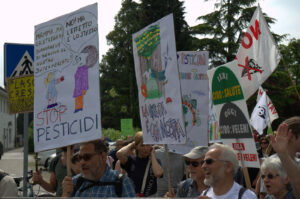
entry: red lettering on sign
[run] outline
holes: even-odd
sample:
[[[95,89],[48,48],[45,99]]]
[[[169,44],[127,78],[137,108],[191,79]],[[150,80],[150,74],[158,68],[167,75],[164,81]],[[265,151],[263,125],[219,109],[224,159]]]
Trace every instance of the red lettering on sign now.
[[[255,22],[255,31],[252,25],[251,24],[250,29],[252,33],[256,40],[258,40],[258,35],[262,34],[261,33],[260,29],[259,28],[259,23],[256,19]]]
[[[268,107],[272,113],[272,114],[276,114],[277,113],[275,108],[273,104],[270,102],[268,103]]]
[[[240,151],[244,151],[245,149],[244,143],[232,143],[232,146],[234,150]]]
[[[247,49],[251,47],[252,45],[252,39],[251,35],[247,32],[246,32],[242,40],[242,46]],[[248,38],[248,44],[245,43],[245,38]]]

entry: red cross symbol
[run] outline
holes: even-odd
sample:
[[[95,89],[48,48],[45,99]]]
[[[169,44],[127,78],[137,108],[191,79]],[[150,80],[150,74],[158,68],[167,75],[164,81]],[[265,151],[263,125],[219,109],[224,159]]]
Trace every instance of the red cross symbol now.
[[[245,65],[238,64],[238,66],[245,68],[247,71],[249,81],[250,79],[251,81],[251,77],[250,70],[258,71],[258,72],[262,73],[262,70],[256,69],[257,68],[252,68],[248,66],[248,55],[245,59]]]

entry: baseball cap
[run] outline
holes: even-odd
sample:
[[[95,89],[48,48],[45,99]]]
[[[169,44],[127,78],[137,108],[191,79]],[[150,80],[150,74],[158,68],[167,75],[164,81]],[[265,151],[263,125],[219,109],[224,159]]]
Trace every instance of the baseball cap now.
[[[198,159],[205,156],[206,152],[208,151],[208,147],[204,146],[198,146],[194,148],[188,153],[183,155],[184,157],[192,159]]]

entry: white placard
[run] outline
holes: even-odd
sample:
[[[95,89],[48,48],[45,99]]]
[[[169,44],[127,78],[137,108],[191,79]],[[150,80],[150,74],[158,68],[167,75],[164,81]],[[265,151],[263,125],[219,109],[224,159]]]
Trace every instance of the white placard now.
[[[149,144],[171,144],[186,143],[186,136],[184,128],[182,105],[179,77],[178,71],[174,29],[173,15],[171,14],[154,23],[149,25],[136,33],[132,35],[133,45],[133,50],[136,76],[139,93],[139,103],[140,115],[142,126],[144,143]]]
[[[168,145],[169,150],[180,154],[184,154],[189,152],[193,148],[197,146],[208,146],[208,122],[209,106],[208,79],[207,75],[208,65],[208,51],[178,51],[177,54],[177,58],[179,69],[179,73],[182,95],[183,110],[185,121],[185,127],[187,135],[187,140],[186,144],[180,145]]]
[[[35,54],[34,77],[35,90],[34,91],[34,138],[35,152],[37,152],[101,138],[99,76],[98,65],[99,67],[98,25],[97,21],[98,17],[97,8],[97,4],[93,4],[39,25],[35,26]]]

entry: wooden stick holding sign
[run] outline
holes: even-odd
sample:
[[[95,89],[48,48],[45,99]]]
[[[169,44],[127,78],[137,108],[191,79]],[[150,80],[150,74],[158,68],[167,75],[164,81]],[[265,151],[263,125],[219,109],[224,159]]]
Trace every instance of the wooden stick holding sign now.
[[[67,175],[70,177],[72,177],[71,166],[71,146],[68,146],[67,149]]]
[[[172,187],[171,185],[170,172],[169,157],[168,147],[167,144],[164,145],[165,149],[166,164],[167,170],[168,184],[168,190],[170,194],[171,192]]]
[[[243,157],[242,150],[239,150],[239,152],[241,155],[240,163],[241,163],[243,173],[246,185],[247,188],[250,189],[251,189],[251,183],[248,170],[246,166],[245,168],[242,158]],[[239,139],[236,139],[236,142],[239,143]]]

